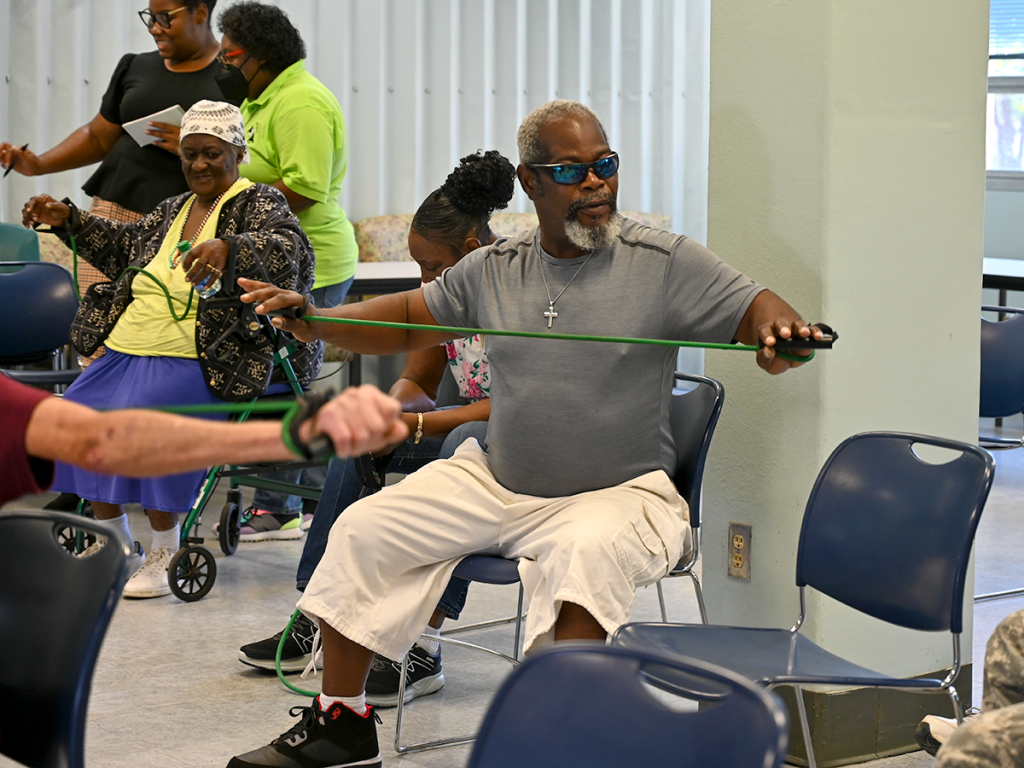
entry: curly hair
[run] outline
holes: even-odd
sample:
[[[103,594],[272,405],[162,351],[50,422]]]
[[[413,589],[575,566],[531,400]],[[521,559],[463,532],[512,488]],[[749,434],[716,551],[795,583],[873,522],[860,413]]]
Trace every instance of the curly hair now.
[[[517,143],[520,162],[525,165],[546,163],[550,161],[547,150],[539,136],[541,129],[549,122],[565,118],[593,119],[607,138],[607,133],[599,117],[591,108],[579,102],[563,99],[549,102],[538,107],[524,119],[517,133]]]
[[[270,72],[279,73],[306,57],[306,49],[301,36],[284,11],[274,6],[248,0],[234,4],[224,10],[217,21],[219,30],[242,48],[261,61]]]
[[[511,163],[496,150],[485,152],[479,151],[463,158],[441,187],[430,194],[415,213],[411,227],[413,231],[427,239],[445,244],[461,255],[461,247],[467,237],[474,237],[488,244],[494,236],[490,229],[489,221],[493,211],[506,208],[514,193],[516,173]]]

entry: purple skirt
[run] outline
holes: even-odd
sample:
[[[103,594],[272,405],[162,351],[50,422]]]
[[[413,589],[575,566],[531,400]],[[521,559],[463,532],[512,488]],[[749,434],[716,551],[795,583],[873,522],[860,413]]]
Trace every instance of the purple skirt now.
[[[68,389],[64,398],[100,410],[219,403],[206,385],[199,362],[195,360],[165,357],[146,357],[124,354],[108,349],[105,355],[94,361]],[[57,462],[52,490],[75,493],[86,500],[117,504],[137,503],[148,509],[172,513],[183,513],[189,511],[207,474],[205,470],[152,478],[132,478],[94,473],[62,462]],[[201,418],[225,421],[227,414],[211,414]],[[160,446],[160,435],[153,435],[154,450]]]

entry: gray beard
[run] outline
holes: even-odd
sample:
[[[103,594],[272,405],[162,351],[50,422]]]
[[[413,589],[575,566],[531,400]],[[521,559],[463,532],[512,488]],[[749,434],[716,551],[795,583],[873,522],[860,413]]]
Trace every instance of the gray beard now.
[[[613,210],[608,222],[595,228],[584,227],[576,218],[566,218],[565,229],[567,238],[571,244],[580,250],[590,252],[605,247],[611,246],[618,237],[620,232],[622,217],[619,212]]]

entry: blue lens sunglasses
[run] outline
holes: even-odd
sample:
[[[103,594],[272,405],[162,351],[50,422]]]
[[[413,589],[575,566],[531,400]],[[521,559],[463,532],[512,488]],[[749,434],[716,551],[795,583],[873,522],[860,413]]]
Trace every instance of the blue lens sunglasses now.
[[[584,180],[592,169],[597,177],[602,180],[607,180],[616,174],[619,166],[619,156],[614,153],[600,160],[588,163],[527,164],[530,169],[546,169],[556,183],[563,185],[578,184]]]

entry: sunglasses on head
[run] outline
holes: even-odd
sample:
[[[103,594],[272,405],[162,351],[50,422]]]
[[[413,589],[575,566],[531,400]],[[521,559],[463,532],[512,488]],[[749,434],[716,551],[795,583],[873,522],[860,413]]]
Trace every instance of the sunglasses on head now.
[[[616,174],[619,166],[619,158],[616,152],[606,157],[590,163],[565,163],[543,164],[529,164],[530,169],[546,169],[556,183],[564,185],[577,184],[585,180],[591,169],[600,180],[607,180]]]
[[[146,9],[138,12],[138,15],[148,30],[152,28],[155,23],[160,29],[169,30],[172,22],[172,16],[188,8],[188,6],[183,6],[169,11],[161,11],[153,13]]]

